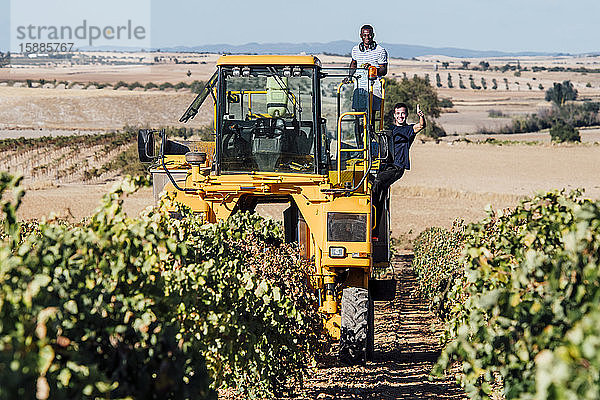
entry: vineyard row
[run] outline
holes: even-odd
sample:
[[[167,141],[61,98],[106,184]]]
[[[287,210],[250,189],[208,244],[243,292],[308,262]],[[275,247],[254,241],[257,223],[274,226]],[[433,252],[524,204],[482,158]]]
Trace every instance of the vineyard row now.
[[[486,219],[466,227],[458,223],[450,230],[431,228],[422,233],[415,242],[415,270],[418,276],[421,295],[430,301],[430,306],[446,324],[445,348],[438,362],[436,372],[441,374],[455,362],[462,364],[461,380],[471,399],[489,399],[499,392],[507,399],[596,399],[600,390],[600,312],[598,308],[600,297],[600,201],[594,202],[582,198],[580,193],[551,192],[526,199],[515,209],[497,213],[490,211]]]
[[[273,221],[249,214],[237,214],[227,222],[206,225],[199,216],[167,199],[158,207],[131,219],[122,212],[122,198],[147,182],[146,178],[126,179],[104,198],[102,207],[88,220],[74,225],[52,220],[40,223],[18,223],[15,217],[20,197],[19,180],[5,173],[0,173],[0,191],[4,224],[0,236],[0,398],[46,399],[79,398],[216,399],[216,389],[228,389],[249,398],[280,398],[283,391],[299,386],[307,367],[326,344],[318,340],[321,324],[315,305],[316,300],[306,281],[307,263],[301,259],[297,248],[282,244],[282,228]],[[174,209],[183,216],[182,220],[169,217]]]

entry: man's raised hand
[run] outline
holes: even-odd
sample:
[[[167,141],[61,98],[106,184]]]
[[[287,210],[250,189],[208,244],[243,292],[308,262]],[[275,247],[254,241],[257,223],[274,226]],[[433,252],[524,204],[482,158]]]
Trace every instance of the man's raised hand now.
[[[416,107],[416,112],[419,117],[424,117],[424,113],[423,112],[420,108],[420,106],[418,103]]]

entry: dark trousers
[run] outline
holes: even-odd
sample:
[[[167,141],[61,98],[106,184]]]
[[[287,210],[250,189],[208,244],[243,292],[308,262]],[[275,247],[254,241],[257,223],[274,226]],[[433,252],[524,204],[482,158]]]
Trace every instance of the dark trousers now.
[[[373,184],[372,199],[376,214],[375,217],[375,224],[377,233],[380,233],[379,228],[381,225],[382,217],[387,191],[391,185],[402,177],[405,170],[402,168],[392,164],[383,164],[379,169]]]

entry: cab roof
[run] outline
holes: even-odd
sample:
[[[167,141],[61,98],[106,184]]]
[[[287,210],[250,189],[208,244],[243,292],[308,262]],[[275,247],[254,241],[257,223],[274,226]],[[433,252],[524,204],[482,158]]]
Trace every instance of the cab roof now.
[[[241,65],[288,65],[292,66],[297,65],[304,65],[308,66],[321,65],[320,61],[316,56],[300,55],[295,56],[285,55],[224,55],[219,58],[217,62],[217,66],[232,65],[236,66]]]

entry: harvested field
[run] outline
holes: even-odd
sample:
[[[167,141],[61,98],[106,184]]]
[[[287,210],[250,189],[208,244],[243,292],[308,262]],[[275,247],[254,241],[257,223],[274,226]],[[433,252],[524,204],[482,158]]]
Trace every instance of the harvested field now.
[[[99,205],[102,197],[110,191],[116,180],[98,184],[64,184],[53,186],[44,185],[39,190],[32,186],[27,190],[18,213],[18,218],[27,220],[47,217],[51,214],[73,221],[79,221],[84,218],[90,216]],[[126,198],[124,202],[124,209],[130,215],[136,215],[145,208],[153,204],[153,196],[151,188],[141,190],[130,197]]]
[[[399,181],[399,185],[431,187],[478,193],[491,193],[521,195],[527,195],[540,190],[586,188],[586,194],[592,198],[600,198],[600,184],[597,179],[600,169],[600,145],[551,145],[529,146],[524,145],[504,146],[489,144],[447,144],[417,143],[412,149],[411,170]]]
[[[120,129],[127,125],[136,126],[156,127],[182,125],[177,122],[196,95],[187,90],[183,92],[149,92],[125,91],[109,89],[89,90],[32,89],[28,88],[0,87],[0,129],[21,129],[82,130],[111,130]],[[212,105],[206,105],[188,126],[198,127],[208,125],[212,118]]]
[[[465,141],[466,140],[474,142],[484,142],[490,139],[494,139],[498,141],[517,142],[523,142],[523,144],[536,144],[540,143],[547,144],[551,144],[551,138],[548,131],[546,130],[541,132],[514,134],[477,134],[448,136],[440,139],[440,141],[447,142],[453,142],[459,140]],[[578,129],[581,139],[581,143],[600,144],[600,129],[595,127],[591,127],[587,128],[580,128]]]

